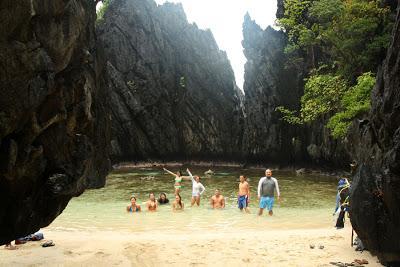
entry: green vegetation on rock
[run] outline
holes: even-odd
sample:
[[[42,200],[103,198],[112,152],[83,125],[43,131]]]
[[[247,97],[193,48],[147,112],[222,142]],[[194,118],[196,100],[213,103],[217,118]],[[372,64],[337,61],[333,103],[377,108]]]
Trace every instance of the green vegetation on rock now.
[[[292,124],[301,124],[313,121],[326,114],[331,117],[327,125],[331,130],[334,137],[344,137],[352,120],[364,112],[368,112],[370,105],[370,93],[375,80],[374,75],[385,54],[389,42],[392,25],[390,9],[377,0],[311,0],[307,1],[295,0],[285,0],[285,10],[284,17],[278,20],[278,24],[286,33],[288,37],[288,43],[285,50],[290,59],[290,64],[306,64],[308,73],[299,111],[294,111],[281,107],[276,108],[283,114],[283,119]]]

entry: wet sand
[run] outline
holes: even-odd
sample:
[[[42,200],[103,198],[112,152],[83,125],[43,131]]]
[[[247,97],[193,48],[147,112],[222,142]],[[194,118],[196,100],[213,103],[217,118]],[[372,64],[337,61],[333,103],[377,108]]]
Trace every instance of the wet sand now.
[[[55,247],[42,248],[39,242],[31,242],[18,246],[19,250],[13,251],[4,250],[4,245],[0,251],[0,266],[166,266],[309,266],[333,266],[329,262],[352,262],[356,259],[365,259],[369,262],[368,266],[381,266],[376,257],[371,256],[369,252],[356,252],[351,246],[351,229],[348,224],[343,230],[337,230],[331,227],[314,229],[269,230],[267,223],[265,229],[256,230],[248,229],[236,232],[228,230],[221,232],[211,228],[207,231],[194,229],[190,232],[177,230],[161,231],[156,230],[140,232],[118,230],[114,231],[103,231],[97,230],[81,232],[46,228],[42,230],[46,238],[54,241]],[[315,248],[311,249],[309,244],[314,244]],[[321,244],[324,248],[320,249]]]

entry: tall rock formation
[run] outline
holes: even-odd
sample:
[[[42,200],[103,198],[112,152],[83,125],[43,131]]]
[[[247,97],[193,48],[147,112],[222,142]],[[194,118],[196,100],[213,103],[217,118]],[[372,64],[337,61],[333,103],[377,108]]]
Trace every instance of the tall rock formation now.
[[[292,108],[297,108],[302,91],[302,73],[287,64],[287,58],[283,51],[286,44],[286,38],[284,33],[273,29],[269,27],[264,31],[246,14],[243,26],[243,31],[244,39],[242,43],[244,48],[244,53],[247,59],[245,67],[245,81],[244,85],[245,99],[245,135],[243,141],[243,150],[249,161],[276,162],[284,165],[292,164],[297,160],[301,160],[302,149],[301,138],[301,131],[281,120],[281,114],[275,110],[277,106],[286,106]]]
[[[372,95],[372,107],[369,118],[359,122],[354,128],[351,137],[352,151],[358,159],[359,167],[353,181],[353,187],[351,195],[351,221],[355,230],[370,251],[378,255],[382,263],[392,266],[400,266],[400,13],[399,8],[393,32],[393,37],[386,58],[377,78],[377,82]]]
[[[90,181],[102,180],[109,168],[106,135],[107,121],[104,117],[102,103],[105,92],[97,90],[94,24],[96,18],[94,1],[78,0],[15,1],[5,0],[0,2],[0,16],[2,24],[0,28],[0,244],[31,233],[47,225],[62,212],[70,199],[81,194]]]
[[[189,157],[210,159],[214,157],[235,158],[239,156],[242,131],[241,126],[243,117],[240,99],[242,93],[236,86],[233,72],[225,52],[220,51],[210,31],[199,30],[196,25],[189,24],[181,5],[168,3],[159,6],[152,0],[123,0],[112,2],[106,12],[103,20],[98,27],[98,34],[104,48],[107,60],[105,73],[107,88],[111,93],[112,143],[114,159],[144,159],[155,158],[168,159]]]
[[[289,124],[282,120],[282,114],[275,109],[279,106],[283,106],[292,110],[298,110],[300,106],[300,99],[303,94],[304,82],[309,66],[307,55],[302,56],[303,63],[294,63],[284,52],[287,42],[287,38],[285,34],[270,27],[263,30],[246,14],[243,26],[243,42],[244,52],[247,59],[245,67],[245,82],[244,86],[245,98],[245,135],[243,141],[243,151],[249,161],[274,162],[283,165],[299,165],[310,164],[341,167],[348,167],[347,163],[351,160],[343,142],[334,139],[325,125],[327,120],[322,118],[315,122],[302,126]],[[283,12],[283,1],[278,1],[277,17],[282,16]]]

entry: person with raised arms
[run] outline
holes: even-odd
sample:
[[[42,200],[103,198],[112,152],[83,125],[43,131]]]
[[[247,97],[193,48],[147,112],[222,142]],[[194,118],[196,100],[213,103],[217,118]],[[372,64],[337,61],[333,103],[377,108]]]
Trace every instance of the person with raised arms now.
[[[192,191],[191,206],[192,206],[196,203],[198,207],[200,204],[200,200],[201,196],[204,192],[205,191],[205,187],[203,185],[200,181],[200,177],[198,176],[193,177],[193,176],[189,169],[186,170],[190,177],[192,181]]]
[[[182,189],[182,180],[186,178],[187,179],[189,179],[190,178],[186,176],[182,176],[181,170],[180,172],[179,170],[176,174],[170,171],[165,168],[162,169],[175,177],[174,184],[175,191],[175,195],[180,193],[181,187]]]

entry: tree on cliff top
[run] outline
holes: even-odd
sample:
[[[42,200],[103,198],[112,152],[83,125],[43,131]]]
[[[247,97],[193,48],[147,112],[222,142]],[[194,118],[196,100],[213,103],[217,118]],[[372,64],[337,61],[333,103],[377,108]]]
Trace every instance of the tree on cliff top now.
[[[287,33],[288,41],[285,51],[293,62],[298,62],[300,57],[307,62],[309,71],[301,101],[301,108],[299,112],[287,110],[283,106],[276,109],[283,114],[283,118],[290,123],[306,123],[318,119],[321,115],[330,114],[332,118],[327,125],[332,131],[334,137],[344,137],[352,119],[369,109],[370,93],[374,83],[374,75],[385,54],[390,38],[392,23],[389,7],[382,6],[381,1],[375,0],[310,0],[306,1],[294,0],[285,0],[285,10],[284,17],[278,20],[278,24]],[[345,105],[359,108],[343,113],[346,109]],[[361,101],[361,105],[357,102],[351,101]]]

